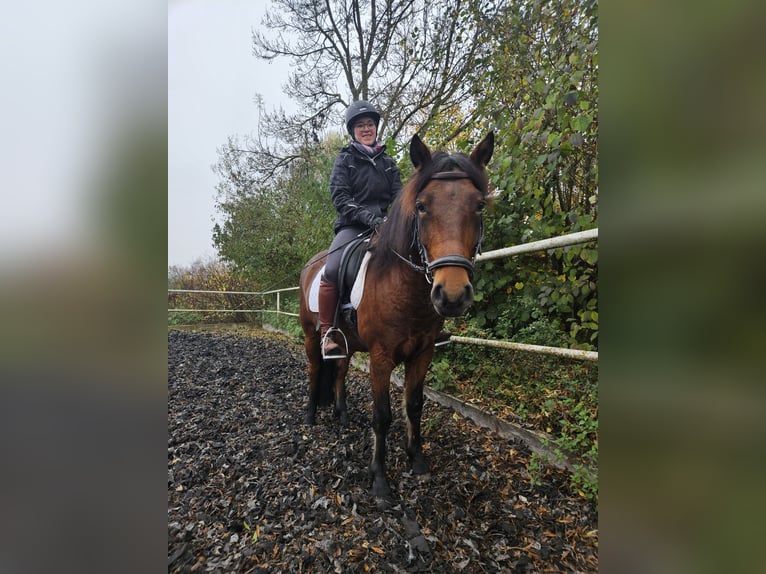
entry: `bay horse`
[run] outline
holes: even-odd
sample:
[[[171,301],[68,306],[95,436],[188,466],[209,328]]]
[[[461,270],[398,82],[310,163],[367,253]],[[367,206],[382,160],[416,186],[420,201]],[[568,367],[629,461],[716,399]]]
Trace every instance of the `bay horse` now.
[[[317,407],[334,404],[334,412],[344,426],[348,424],[345,387],[345,379],[352,355],[358,351],[369,351],[369,371],[373,402],[372,424],[374,439],[370,467],[373,496],[390,499],[392,493],[385,473],[386,437],[392,421],[389,390],[392,370],[404,362],[405,373],[403,408],[406,419],[406,450],[413,474],[427,476],[430,470],[423,455],[420,427],[423,405],[423,385],[434,351],[435,338],[443,326],[444,318],[462,315],[473,302],[473,262],[480,249],[483,232],[482,211],[487,204],[488,182],[486,170],[494,149],[494,134],[490,131],[470,154],[438,152],[433,154],[416,134],[410,142],[410,158],[416,170],[393,203],[388,217],[371,240],[364,291],[357,307],[356,330],[341,317],[338,325],[348,341],[347,358],[324,361],[321,353],[318,314],[309,310],[309,292],[313,279],[322,268],[327,251],[315,255],[303,269],[300,280],[300,318],[308,364],[309,392],[306,423],[314,425]]]

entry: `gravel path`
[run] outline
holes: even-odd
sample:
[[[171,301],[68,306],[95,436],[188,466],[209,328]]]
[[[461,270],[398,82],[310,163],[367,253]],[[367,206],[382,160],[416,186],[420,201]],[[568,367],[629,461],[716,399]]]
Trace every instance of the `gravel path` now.
[[[403,445],[405,433],[401,411],[397,407],[389,436],[388,472],[396,503],[385,508],[369,496],[367,468],[371,454],[371,404],[369,384],[362,372],[352,371],[348,381],[349,428],[343,430],[328,409],[320,409],[316,427],[303,425],[307,387],[302,347],[278,336],[251,337],[170,331],[168,337],[168,572],[193,572],[597,572],[597,516],[592,504],[570,491],[564,472],[550,468],[537,485],[531,484],[527,468],[530,452],[522,445],[485,431],[427,399],[423,417],[424,450],[432,470],[429,482],[419,482],[409,472]],[[392,384],[392,405],[400,405],[400,391]]]

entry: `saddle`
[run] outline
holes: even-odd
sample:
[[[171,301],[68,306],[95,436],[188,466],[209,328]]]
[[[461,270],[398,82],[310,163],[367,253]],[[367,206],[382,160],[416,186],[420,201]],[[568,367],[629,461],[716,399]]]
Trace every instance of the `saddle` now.
[[[369,237],[361,237],[353,240],[346,245],[342,253],[339,268],[338,276],[339,298],[338,308],[336,309],[334,325],[337,326],[339,316],[342,316],[353,329],[356,330],[356,310],[351,301],[351,294],[362,264],[363,259],[370,246],[370,242]]]

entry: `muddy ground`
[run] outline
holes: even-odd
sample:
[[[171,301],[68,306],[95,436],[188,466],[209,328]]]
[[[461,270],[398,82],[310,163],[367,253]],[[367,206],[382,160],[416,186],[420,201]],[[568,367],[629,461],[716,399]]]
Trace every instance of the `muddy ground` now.
[[[405,433],[401,410],[396,408],[388,442],[388,473],[396,501],[386,507],[368,494],[372,435],[370,386],[363,372],[353,370],[348,379],[349,428],[342,428],[329,409],[320,409],[316,427],[303,424],[306,401],[305,360],[302,347],[278,336],[248,336],[172,331],[168,335],[168,572],[194,572],[596,572],[598,568],[597,514],[593,504],[569,489],[566,472],[552,468],[534,485],[528,470],[530,452],[524,445],[481,429],[453,412],[426,399],[423,419],[424,449],[431,468],[431,479],[420,483],[409,471],[403,445]],[[400,390],[392,385],[392,405],[400,405]]]

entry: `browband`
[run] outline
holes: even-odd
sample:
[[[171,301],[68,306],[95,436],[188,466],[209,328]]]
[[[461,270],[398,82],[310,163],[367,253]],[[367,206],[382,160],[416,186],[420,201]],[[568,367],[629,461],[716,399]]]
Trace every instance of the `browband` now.
[[[443,172],[438,172],[430,176],[430,179],[465,179],[470,177],[466,172],[462,171],[445,171]]]

